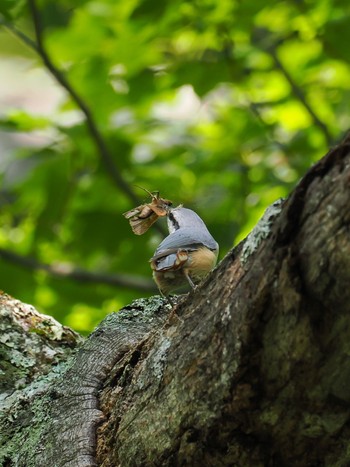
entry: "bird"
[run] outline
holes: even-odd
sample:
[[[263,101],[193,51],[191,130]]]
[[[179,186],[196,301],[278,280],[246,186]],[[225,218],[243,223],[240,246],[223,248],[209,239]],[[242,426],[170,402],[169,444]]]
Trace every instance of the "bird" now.
[[[159,245],[150,261],[154,279],[161,294],[167,298],[171,292],[186,290],[190,288],[195,289],[197,284],[213,269],[216,263],[219,250],[219,246],[208,230],[203,220],[199,217],[197,213],[181,205],[174,208],[169,208],[167,212],[167,222],[169,234]]]

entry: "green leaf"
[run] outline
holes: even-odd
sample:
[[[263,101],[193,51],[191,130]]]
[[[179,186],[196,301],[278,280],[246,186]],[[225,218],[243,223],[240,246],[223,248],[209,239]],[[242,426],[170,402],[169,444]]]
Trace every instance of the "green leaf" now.
[[[2,0],[0,3],[0,14],[4,16],[7,20],[12,20],[18,18],[23,12],[26,3],[25,0]]]

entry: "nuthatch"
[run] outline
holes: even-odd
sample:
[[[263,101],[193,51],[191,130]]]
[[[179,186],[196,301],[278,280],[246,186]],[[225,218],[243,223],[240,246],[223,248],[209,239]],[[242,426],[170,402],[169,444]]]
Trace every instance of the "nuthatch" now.
[[[211,235],[203,221],[194,211],[179,206],[168,210],[167,221],[169,231],[169,235],[161,242],[150,261],[153,272],[153,277],[162,295],[167,295],[171,292],[181,289],[189,285],[194,289],[196,284],[204,278],[215,265],[217,259],[219,248],[217,243]]]

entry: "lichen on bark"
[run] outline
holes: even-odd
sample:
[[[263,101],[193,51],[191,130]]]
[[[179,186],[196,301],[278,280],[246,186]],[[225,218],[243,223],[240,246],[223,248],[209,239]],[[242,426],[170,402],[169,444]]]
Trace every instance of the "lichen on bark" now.
[[[207,465],[254,467],[267,465],[344,467],[349,465],[350,381],[349,341],[350,319],[350,238],[348,234],[350,222],[350,137],[311,169],[273,217],[269,217],[255,240],[244,251],[244,242],[230,252],[202,284],[185,297],[175,300],[176,306],[172,310],[160,296],[136,301],[119,312],[109,315],[75,353],[66,342],[67,358],[57,353],[53,360],[56,371],[46,374],[51,364],[44,357],[41,373],[37,374],[30,361],[24,358],[24,376],[28,384],[20,399],[18,387],[12,377],[13,395],[7,394],[7,418],[2,420],[6,433],[2,440],[2,461],[8,465],[25,466],[81,467]],[[47,333],[51,350],[56,340]],[[37,361],[42,357],[39,345]],[[45,338],[39,332],[35,338]]]

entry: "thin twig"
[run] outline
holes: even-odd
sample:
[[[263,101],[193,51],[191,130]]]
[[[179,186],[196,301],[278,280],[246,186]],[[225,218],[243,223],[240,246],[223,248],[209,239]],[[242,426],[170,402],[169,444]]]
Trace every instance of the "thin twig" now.
[[[245,97],[246,101],[249,108],[253,115],[261,126],[263,127],[265,131],[266,137],[269,141],[280,149],[283,153],[288,154],[288,147],[280,142],[274,138],[270,126],[266,124],[259,109],[259,106],[273,105],[274,102],[269,103],[265,101],[266,102],[261,103],[253,102],[246,96]],[[234,73],[235,65],[233,57],[231,53],[226,53],[225,58],[229,74],[234,81]],[[234,46],[233,42],[227,34],[226,45],[226,49],[229,51],[233,50]]]
[[[43,38],[43,34],[40,15],[35,0],[27,0],[33,21],[36,41],[36,51],[40,56],[44,64],[57,81],[68,93],[72,99],[80,109],[86,118],[86,123],[89,131],[107,171],[115,184],[127,195],[132,202],[137,204],[139,200],[132,190],[127,182],[123,178],[112,156],[107,147],[94,119],[89,107],[77,92],[64,75],[56,66],[51,59],[44,45]],[[16,30],[14,32],[23,40],[27,43],[24,36]]]
[[[38,271],[40,270],[44,271],[53,277],[72,280],[83,283],[103,284],[118,287],[122,287],[141,291],[154,292],[158,291],[155,285],[151,280],[145,278],[132,275],[122,274],[104,274],[92,272],[67,264],[52,264],[42,263],[33,258],[20,255],[11,251],[1,248],[0,249],[0,257],[5,260],[30,270]]]
[[[33,20],[36,38],[37,43],[5,19],[1,19],[0,24],[8,29],[26,45],[38,54],[49,71],[56,80],[67,92],[85,116],[89,131],[109,174],[116,185],[127,194],[132,203],[139,204],[139,199],[134,193],[122,177],[112,157],[96,124],[89,108],[79,94],[78,94],[62,72],[54,65],[43,44],[43,37],[39,13],[34,0],[28,0],[32,13]],[[158,224],[154,226],[164,237],[166,234],[164,228]]]
[[[6,28],[16,36],[24,43],[30,48],[34,50],[37,54],[39,51],[36,43],[28,36],[21,31],[16,28],[13,24],[7,21],[3,18],[1,18],[0,21],[0,26],[2,26]]]
[[[332,137],[327,127],[316,114],[313,109],[307,101],[303,91],[296,83],[279,58],[277,52],[275,45],[271,45],[265,49],[271,56],[274,61],[276,67],[279,69],[286,79],[291,87],[292,91],[307,111],[311,117],[314,123],[322,132],[326,140],[328,146],[331,146],[334,142]]]
[[[328,146],[332,146],[334,144],[334,140],[327,126],[317,115],[309,104],[303,91],[296,83],[281,61],[278,56],[276,44],[271,44],[269,37],[268,32],[261,29],[259,31],[259,41],[258,46],[271,55],[276,67],[279,69],[286,79],[291,87],[292,91],[310,115],[314,123],[322,132],[326,140]],[[229,34],[227,34],[228,39],[226,39],[227,44],[226,47],[229,50],[233,50],[234,44],[233,44]],[[256,115],[258,116],[260,121],[263,122],[261,118],[260,113],[256,104],[252,104],[251,108]],[[231,70],[232,60],[232,54],[225,54]],[[261,45],[268,42],[268,45],[263,46]],[[262,31],[265,34],[262,36]]]

